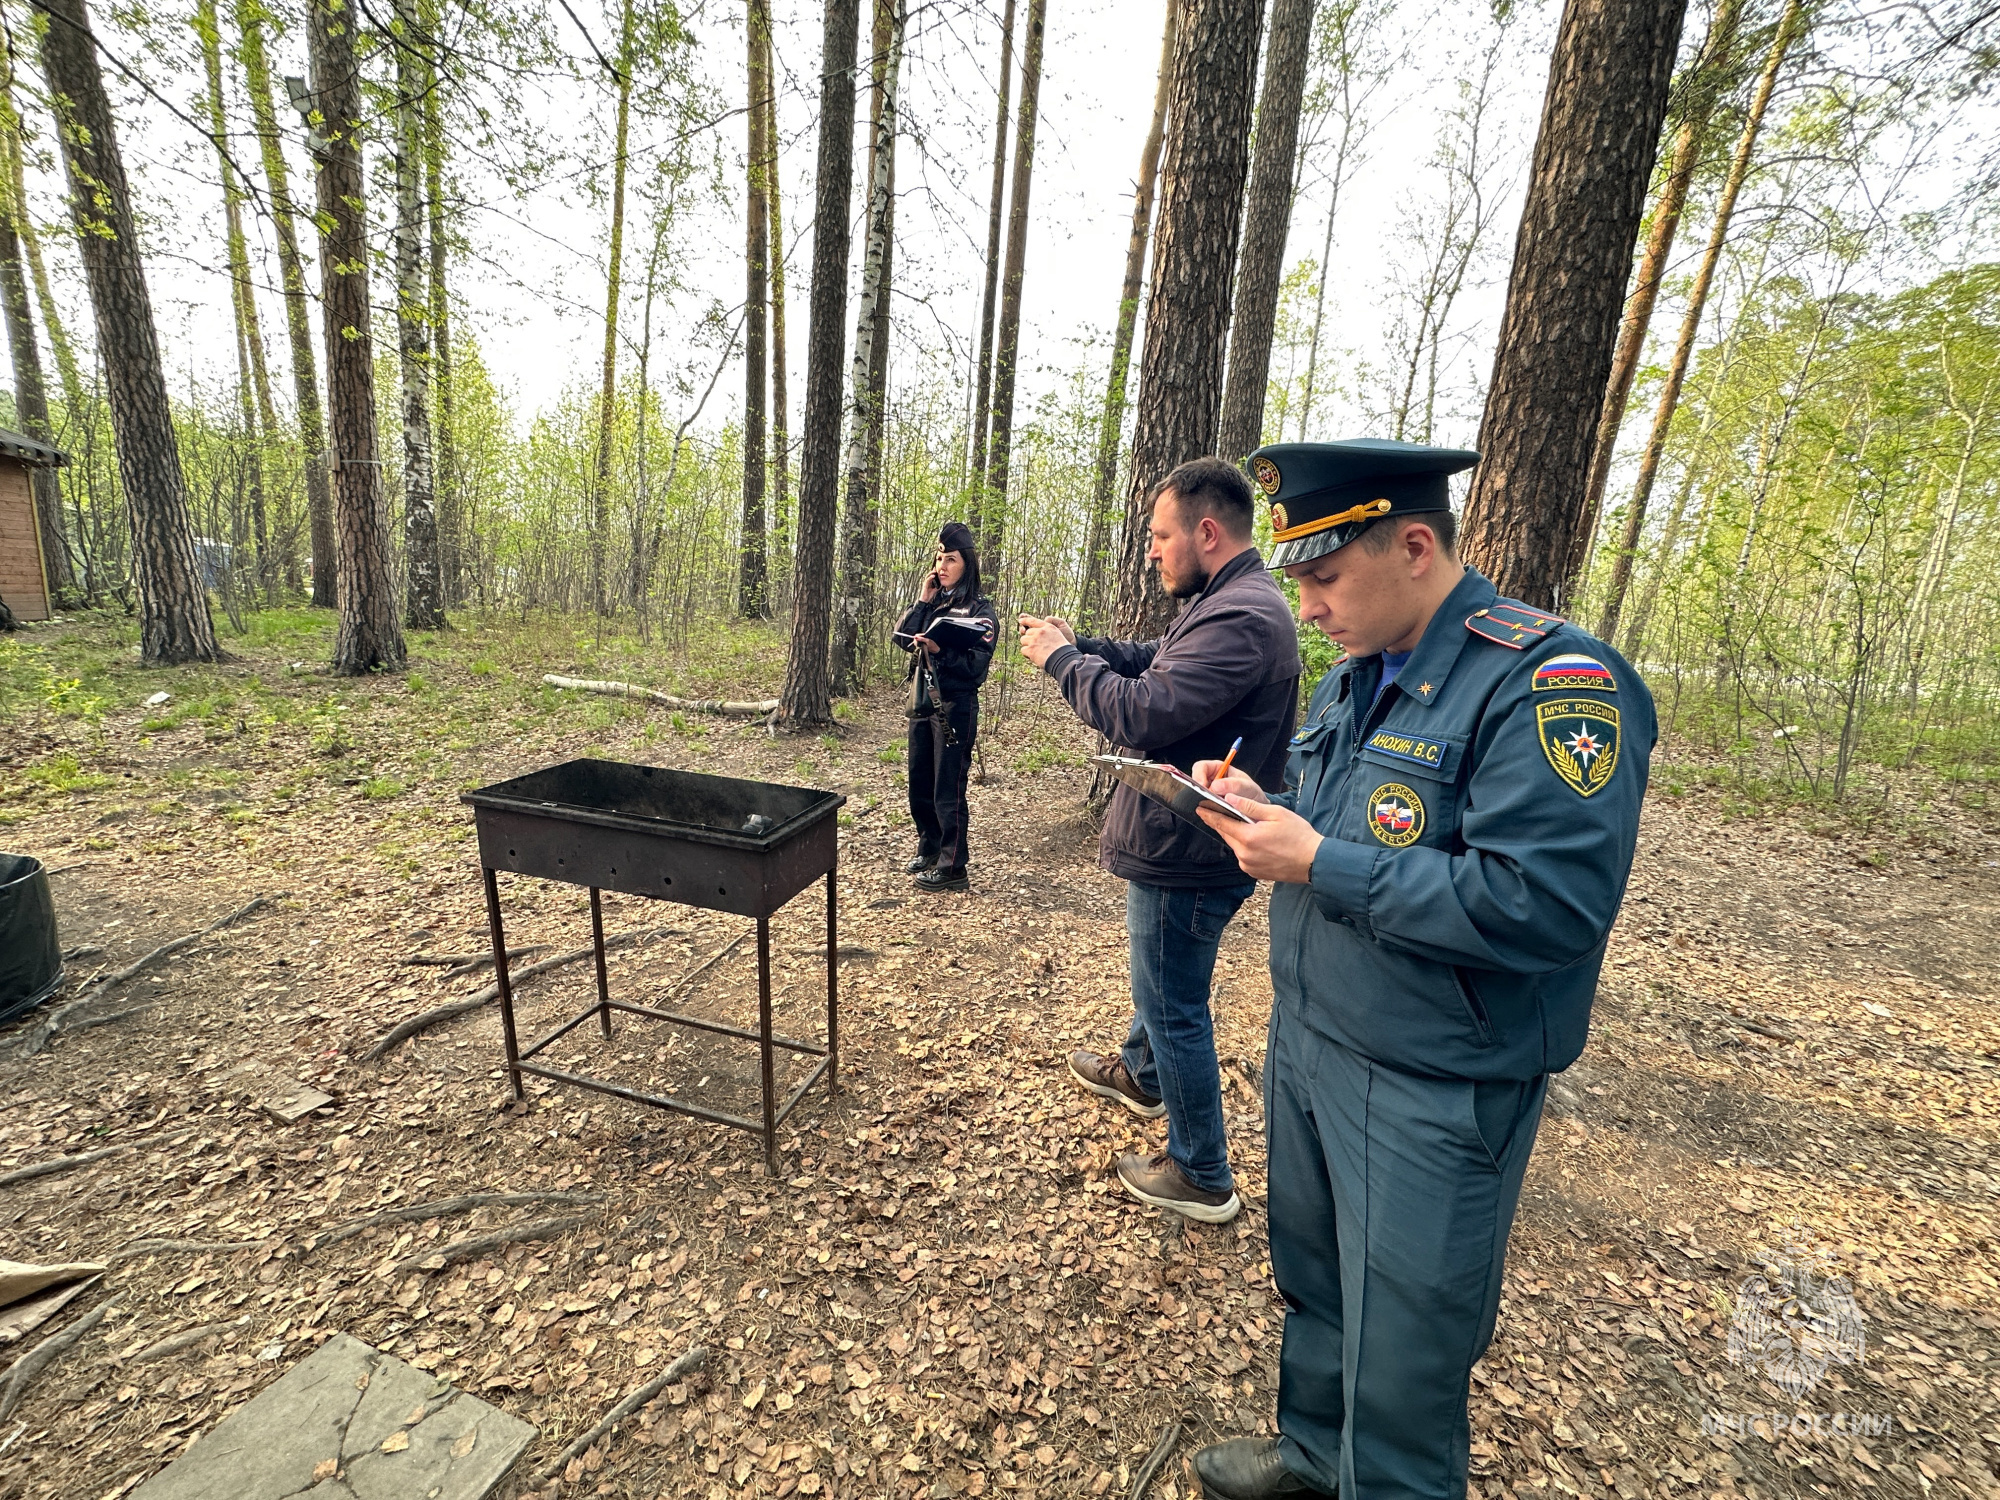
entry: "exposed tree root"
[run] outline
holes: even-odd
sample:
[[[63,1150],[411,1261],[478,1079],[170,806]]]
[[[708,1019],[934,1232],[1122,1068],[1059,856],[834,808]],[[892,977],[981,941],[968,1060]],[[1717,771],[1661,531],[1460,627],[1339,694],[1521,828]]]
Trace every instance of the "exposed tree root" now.
[[[535,1484],[538,1489],[557,1477],[568,1463],[654,1398],[664,1389],[703,1367],[707,1359],[706,1347],[697,1345],[680,1356],[661,1374],[623,1398],[599,1423],[569,1444],[544,1470]]]
[[[0,1188],[77,1169],[97,1161],[127,1153],[134,1148],[128,1144],[120,1144],[92,1151],[54,1159],[21,1167],[0,1175]]]
[[[437,1271],[512,1244],[551,1238],[586,1223],[589,1215],[574,1215],[522,1224],[471,1239],[431,1248],[396,1263],[391,1269],[396,1275],[418,1271]]]
[[[47,1367],[64,1354],[100,1323],[119,1299],[115,1297],[90,1312],[62,1331],[44,1340],[18,1360],[9,1370],[4,1388],[0,1388],[0,1422],[10,1416],[25,1394],[27,1388]]]
[[[395,1207],[352,1220],[314,1238],[304,1249],[302,1257],[354,1237],[377,1225],[433,1219],[489,1206],[521,1206],[533,1203],[557,1203],[572,1206],[598,1205],[606,1201],[603,1193],[538,1191],[517,1193],[476,1193],[423,1203]]]
[[[1178,1418],[1169,1424],[1135,1474],[1128,1500],[1142,1500],[1148,1487],[1172,1454],[1180,1438],[1183,1428],[1183,1420]]]
[[[252,1240],[221,1242],[153,1238],[132,1241],[116,1250],[106,1257],[107,1263],[113,1264],[150,1255],[200,1253],[241,1250],[257,1246],[261,1241]]]
[[[130,965],[94,982],[78,999],[52,1013],[22,1034],[19,1044],[26,1055],[37,1055],[58,1032],[85,1028],[126,1017],[148,1006],[134,1007],[110,1016],[71,1019],[76,1013],[100,1001],[111,992],[158,963],[196,944],[200,939],[237,922],[283,897],[284,893],[271,897],[259,896],[201,930],[160,945]]]
[[[252,1320],[246,1315],[236,1320],[202,1325],[165,1338],[127,1357],[126,1364],[140,1364],[167,1357],[193,1346],[214,1335],[242,1328]]]
[[[409,1038],[436,1025],[478,1008],[498,998],[499,989],[497,980],[471,996],[433,1008],[399,1023],[362,1055],[364,1062],[377,1060]],[[592,956],[596,948],[586,947],[546,959],[509,974],[510,984],[515,990],[528,979]],[[663,927],[649,930],[620,934],[606,938],[604,946],[607,951],[677,932],[677,928]]]
[[[546,674],[542,679],[545,684],[559,688],[651,701],[672,709],[732,716],[761,717],[774,713],[779,705],[776,699],[740,701],[724,700],[690,700],[632,684],[612,681],[589,680]]]

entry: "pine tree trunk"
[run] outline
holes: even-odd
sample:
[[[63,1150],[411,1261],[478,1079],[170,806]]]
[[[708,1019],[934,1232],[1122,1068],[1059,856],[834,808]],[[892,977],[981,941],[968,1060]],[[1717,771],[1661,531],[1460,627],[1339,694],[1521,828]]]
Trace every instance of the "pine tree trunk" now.
[[[1626,515],[1621,543],[1597,629],[1608,639],[1617,629],[1658,470],[1684,385],[1699,327],[1738,196],[1747,174],[1768,105],[1787,52],[1805,26],[1802,0],[1789,0],[1760,74],[1716,209],[1707,245],[1692,288]]]
[[[745,309],[745,413],[743,433],[742,515],[739,542],[737,613],[742,618],[762,618],[767,608],[766,493],[767,483],[766,419],[769,250],[768,177],[769,146],[764,137],[771,80],[763,65],[770,21],[767,0],[749,0],[746,22],[748,97],[746,300]]]
[[[1005,0],[997,88],[998,102],[995,129],[987,247],[980,328],[974,373],[971,439],[969,523],[983,543],[987,502],[985,483],[992,401],[993,338],[1001,272],[1002,234],[1006,204],[1006,173],[1016,0]]]
[[[1178,463],[1214,452],[1223,384],[1223,364],[1250,151],[1250,131],[1263,0],[1184,0],[1178,27],[1161,164],[1161,184],[1118,588],[1115,632],[1123,638],[1148,639],[1161,634],[1173,609],[1147,559],[1153,487]]]
[[[315,607],[334,608],[337,604],[337,576],[330,477],[303,256],[298,242],[295,206],[277,122],[270,72],[264,45],[262,0],[236,0],[235,15],[242,42],[241,57],[269,195],[285,301],[293,390],[307,499],[309,542],[313,576],[311,602]]]
[[[25,201],[14,196],[12,173],[0,173],[0,313],[4,313],[14,384],[16,410],[23,432],[44,442],[54,443],[44,372],[36,336],[27,269],[23,261],[19,226],[26,216]],[[37,464],[28,471],[52,607],[67,604],[75,592],[75,574],[62,522],[60,482],[54,465]],[[0,136],[11,150],[18,144],[19,121],[12,113],[13,57],[4,35],[0,35]]]
[[[21,207],[15,226],[29,267],[37,306],[56,361],[65,408],[80,421],[89,401],[62,314],[53,297],[25,187],[23,131],[13,96],[11,55],[7,75],[0,82],[0,110],[4,110],[4,140],[0,139],[11,201]]]
[[[1237,277],[1218,453],[1238,463],[1262,443],[1271,349],[1295,191],[1298,130],[1317,0],[1274,0],[1265,60],[1263,90],[1257,107],[1254,156]]]
[[[198,0],[194,21],[203,57],[207,91],[205,103],[210,136],[216,151],[225,212],[225,242],[238,363],[238,405],[246,441],[247,492],[251,508],[257,581],[267,604],[274,594],[276,574],[270,551],[262,446],[269,427],[259,410],[252,361],[258,339],[254,298],[241,212],[242,195],[227,146],[228,130],[223,84],[220,35],[214,0]]]
[[[152,309],[113,120],[83,0],[35,0],[49,20],[41,40],[41,56],[51,95],[61,103],[58,130],[106,379],[120,472],[131,520],[134,570],[139,601],[141,661],[152,666],[221,658],[197,566],[190,517]]]
[[[414,0],[396,0],[396,20],[401,34],[394,48],[397,97],[395,107],[397,134],[395,166],[397,217],[394,234],[397,277],[397,321],[402,403],[403,467],[405,526],[405,623],[409,629],[447,629],[437,520],[431,412],[431,335],[424,258],[424,219],[420,183],[426,140],[418,101],[428,82],[418,46],[419,27]]]
[[[1096,474],[1087,534],[1083,592],[1078,609],[1078,620],[1096,627],[1106,616],[1103,597],[1107,539],[1118,472],[1132,346],[1142,294],[1157,175],[1165,123],[1180,0],[1167,0],[1163,41],[1156,81],[1156,95],[1150,127],[1143,146],[1105,398],[1099,422]]]
[[[859,0],[825,0],[814,238],[800,493],[793,576],[790,645],[779,718],[790,729],[831,721],[829,642],[836,513],[839,499],[842,373],[855,110],[855,78],[859,25]]]
[[[1704,151],[1708,127],[1723,91],[1721,82],[1730,70],[1742,0],[1722,0],[1701,52],[1680,91],[1681,122],[1675,133],[1668,175],[1655,200],[1646,245],[1628,302],[1602,407],[1583,503],[1590,527],[1578,533],[1583,544],[1566,571],[1574,593],[1589,569],[1603,496],[1622,423],[1660,289],[1666,275],[1692,180]]]
[[[617,70],[618,99],[614,140],[612,209],[610,229],[598,432],[591,498],[590,570],[593,605],[600,617],[606,612],[605,571],[609,523],[608,506],[614,436],[617,329],[621,291],[622,245],[630,107],[632,40],[634,13],[633,0],[623,0]]]
[[[854,692],[862,682],[870,632],[878,548],[877,501],[870,482],[870,455],[879,442],[886,397],[888,304],[890,289],[896,99],[903,40],[902,0],[874,0],[874,39],[867,180],[869,184],[865,245],[850,382],[851,398],[844,468],[845,496],[839,591],[832,623],[831,692],[842,695]]]
[[[340,0],[309,0],[308,19],[318,180],[317,200],[321,263],[325,270],[322,301],[327,370],[338,611],[333,671],[346,675],[403,668],[406,648],[398,619],[382,494],[375,403],[361,127],[363,107],[353,28],[355,11]]]
[[[778,138],[775,101],[777,76],[773,63],[771,31],[767,25],[760,39],[763,75],[772,82],[765,95],[763,137],[766,147],[766,207],[769,229],[770,320],[771,438],[767,468],[773,477],[768,529],[771,535],[767,556],[785,557],[789,534],[790,466],[786,316],[786,288],[781,179],[778,168]],[[773,609],[767,564],[766,614]]]
[[[1577,533],[1586,528],[1583,492],[1668,96],[1686,0],[1567,0],[1555,47],[1479,442],[1482,457],[1465,510],[1466,556],[1508,594],[1538,606],[1559,609]]]
[[[1007,524],[1012,439],[1034,151],[1046,24],[1047,0],[1030,0],[1020,99],[1017,112],[1007,250],[994,361],[992,411],[984,491],[982,572],[997,581],[1000,577]]]
[[[427,293],[432,342],[432,367],[436,417],[434,436],[439,557],[443,603],[448,608],[465,602],[467,525],[455,444],[448,268],[449,239],[444,220],[444,166],[446,155],[441,98],[443,79],[437,64],[436,9],[434,4],[425,11],[429,35],[425,39],[427,85],[423,101],[429,272]]]

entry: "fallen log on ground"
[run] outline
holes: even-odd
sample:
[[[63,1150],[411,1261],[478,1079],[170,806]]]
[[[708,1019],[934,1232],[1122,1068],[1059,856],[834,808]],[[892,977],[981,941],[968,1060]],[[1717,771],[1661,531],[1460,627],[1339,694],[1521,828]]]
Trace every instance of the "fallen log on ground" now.
[[[352,1220],[316,1237],[304,1249],[302,1257],[354,1237],[373,1227],[387,1223],[429,1220],[488,1206],[518,1206],[551,1202],[574,1206],[597,1205],[606,1201],[603,1193],[538,1191],[515,1193],[475,1193],[418,1204],[398,1206]]]
[[[587,1223],[589,1215],[573,1215],[517,1225],[485,1235],[432,1248],[406,1257],[391,1268],[393,1274],[405,1274],[416,1271],[434,1272],[512,1244],[551,1238]]]
[[[499,997],[498,980],[469,997],[435,1007],[399,1023],[363,1054],[363,1061],[377,1060],[409,1038],[431,1027],[483,1006]],[[592,956],[596,950],[592,945],[546,959],[509,974],[510,987],[517,989],[528,979]],[[606,951],[678,932],[679,928],[664,927],[615,935],[604,940]]]
[[[0,1422],[10,1416],[32,1382],[41,1372],[70,1349],[99,1324],[120,1299],[114,1297],[81,1318],[67,1328],[45,1340],[23,1356],[9,1369],[4,1389],[0,1389]]]
[[[753,700],[703,700],[682,698],[633,684],[613,681],[578,679],[546,673],[542,679],[545,684],[563,689],[639,699],[677,710],[730,716],[759,717],[775,712],[780,705],[777,699]]]
[[[536,1488],[547,1486],[576,1457],[671,1385],[703,1367],[708,1359],[705,1346],[696,1345],[679,1357],[661,1374],[626,1396],[596,1425],[569,1444],[544,1470],[536,1483]]]

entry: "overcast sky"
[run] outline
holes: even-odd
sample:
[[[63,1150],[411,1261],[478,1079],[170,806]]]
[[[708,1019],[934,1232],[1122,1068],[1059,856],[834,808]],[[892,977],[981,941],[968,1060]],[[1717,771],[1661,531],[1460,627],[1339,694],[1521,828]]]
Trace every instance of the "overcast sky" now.
[[[1490,227],[1452,320],[1437,440],[1469,441],[1488,368],[1557,10],[1552,0],[1520,4],[1503,33],[1480,0],[1410,0],[1384,35],[1385,54],[1404,58],[1378,81],[1366,161],[1342,195],[1329,286],[1329,352],[1351,388],[1386,357],[1396,283],[1444,193],[1437,141],[1490,60],[1496,60],[1481,142]],[[521,424],[594,379],[601,344],[612,96],[592,49],[612,50],[617,12],[576,0],[577,25],[557,6],[549,23],[581,77],[528,79],[497,144],[481,143],[462,121],[453,169],[469,253],[456,270],[461,332],[474,335]],[[1107,339],[1123,271],[1134,175],[1152,104],[1163,0],[1051,0],[1025,284],[1021,411]],[[986,0],[930,0],[911,9],[898,185],[897,380],[962,366],[979,316],[999,25]],[[719,166],[712,191],[690,185],[666,254],[675,287],[654,309],[655,375],[706,385],[716,354],[697,334],[712,307],[733,311],[742,302],[742,23],[740,7],[707,6],[691,13],[695,79],[642,99],[632,146],[634,198],[625,246],[628,287],[642,282],[650,234],[637,188],[651,182],[674,118],[720,121],[692,138]],[[186,386],[234,378],[213,152],[191,124],[114,72],[111,82],[147,233],[151,285],[170,364]],[[777,14],[794,413],[803,397],[820,27],[815,7],[777,0]],[[197,115],[198,67],[187,28],[158,20],[143,39],[98,11],[105,44],[186,115]],[[1308,155],[1286,264],[1320,253],[1328,144]],[[51,256],[81,332],[88,328],[72,251],[55,242]],[[703,417],[708,426],[741,409],[741,375],[727,371]],[[273,375],[285,369],[280,304],[267,290],[262,300]],[[544,169],[539,185],[517,194],[499,173],[532,158]],[[41,171],[34,189],[43,219],[58,215],[57,177]],[[278,71],[303,72],[298,36],[278,41]],[[274,279],[269,222],[252,215],[267,279]],[[379,191],[369,205],[379,232],[392,205]],[[294,135],[295,192],[311,181]],[[638,292],[625,302],[626,331],[637,339]],[[1362,421],[1352,398],[1332,422],[1348,428]],[[255,140],[236,137],[238,160],[254,160]],[[390,293],[384,265],[373,288],[379,305]],[[1689,16],[1691,38],[1706,21],[1698,3]]]

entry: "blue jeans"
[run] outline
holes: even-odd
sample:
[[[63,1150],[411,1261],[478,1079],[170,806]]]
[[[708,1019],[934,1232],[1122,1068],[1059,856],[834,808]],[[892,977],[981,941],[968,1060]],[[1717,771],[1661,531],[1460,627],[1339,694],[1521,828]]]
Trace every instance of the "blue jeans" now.
[[[1168,1152],[1192,1184],[1206,1191],[1226,1192],[1232,1188],[1210,1004],[1210,987],[1220,940],[1229,921],[1256,888],[1252,880],[1212,889],[1172,889],[1128,881],[1127,922],[1130,945],[1130,983],[1136,1012],[1121,1056],[1138,1087],[1164,1102],[1168,1121]]]

